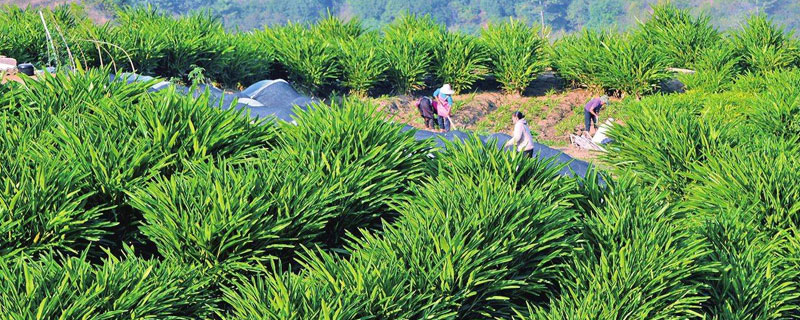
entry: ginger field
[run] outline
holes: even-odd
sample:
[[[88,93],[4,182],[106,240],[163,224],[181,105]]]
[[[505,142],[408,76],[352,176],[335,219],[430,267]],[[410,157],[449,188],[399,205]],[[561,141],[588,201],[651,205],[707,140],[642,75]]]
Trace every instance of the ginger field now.
[[[75,62],[66,64],[62,51],[50,56],[34,29],[39,15],[7,7],[0,16],[0,54],[41,62],[62,60],[58,72],[0,86],[0,319],[789,319],[800,318],[800,56],[796,39],[762,16],[754,16],[741,30],[723,34],[708,25],[707,19],[664,5],[638,29],[625,33],[583,31],[552,43],[523,22],[493,24],[479,37],[439,31],[451,48],[439,52],[420,28],[440,28],[425,17],[406,17],[382,33],[365,32],[356,25],[332,19],[313,26],[296,25],[232,35],[204,16],[173,18],[143,9],[130,9],[105,26],[87,23],[74,8],[49,11],[45,16],[60,23]],[[603,165],[583,176],[561,176],[562,164],[548,158],[528,158],[473,138],[438,148],[390,120],[370,98],[386,92],[413,94],[447,80],[466,93],[485,81],[500,94],[519,95],[543,69],[550,69],[576,86],[620,96],[613,106],[626,114],[625,122],[610,129],[614,143],[596,160]],[[129,70],[131,64],[139,72],[182,82],[208,81],[230,89],[282,74],[314,96],[329,98],[296,115],[296,125],[269,118],[253,120],[244,112],[221,109],[208,93],[194,97],[173,88],[150,93],[153,82],[109,81],[110,73]],[[698,72],[678,77],[686,84],[686,93],[661,93],[660,81],[674,76],[667,67],[687,67]]]

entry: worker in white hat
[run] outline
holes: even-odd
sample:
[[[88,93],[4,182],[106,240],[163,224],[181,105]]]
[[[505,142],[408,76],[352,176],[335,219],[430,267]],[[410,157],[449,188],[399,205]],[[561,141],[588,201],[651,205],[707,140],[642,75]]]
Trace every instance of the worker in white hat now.
[[[436,112],[437,110],[439,127],[442,131],[446,132],[450,131],[450,127],[451,123],[450,115],[453,104],[452,96],[455,92],[454,91],[449,84],[444,84],[441,88],[437,89],[433,94],[434,101]]]

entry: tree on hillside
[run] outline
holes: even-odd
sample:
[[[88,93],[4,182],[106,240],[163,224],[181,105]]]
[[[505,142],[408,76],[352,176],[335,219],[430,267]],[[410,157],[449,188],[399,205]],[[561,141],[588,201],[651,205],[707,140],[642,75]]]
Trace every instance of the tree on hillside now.
[[[564,29],[567,25],[567,9],[572,0],[529,0],[516,2],[514,16],[526,20],[531,23],[537,23],[542,24],[542,20],[545,25],[550,26],[556,29]]]
[[[388,0],[346,0],[346,4],[351,11],[352,14],[364,20],[373,19],[379,21],[385,12]]]
[[[488,20],[497,20],[510,15],[514,15],[513,7],[507,7],[508,1],[498,0],[478,0],[477,5],[480,12],[484,13],[484,18]],[[513,2],[510,3],[513,5]]]
[[[751,5],[755,7],[756,14],[765,13],[770,12],[775,8],[779,1],[777,0],[747,0],[746,2]]]
[[[572,25],[570,30],[576,30],[584,27],[594,29],[605,29],[615,25],[617,21],[625,12],[621,0],[573,0],[568,9],[568,17]]]
[[[389,22],[394,21],[394,19],[407,13],[424,15],[428,14],[438,22],[449,25],[454,22],[453,10],[451,9],[450,4],[447,0],[408,1],[389,0],[387,4],[383,17],[384,21]]]

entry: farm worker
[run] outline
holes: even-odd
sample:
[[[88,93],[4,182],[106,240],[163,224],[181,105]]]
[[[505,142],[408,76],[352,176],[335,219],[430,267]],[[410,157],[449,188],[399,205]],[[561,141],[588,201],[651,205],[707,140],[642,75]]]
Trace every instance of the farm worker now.
[[[416,104],[417,107],[425,123],[427,129],[433,130],[436,126],[436,113],[433,107],[433,102],[430,98],[426,97],[422,97]]]
[[[518,151],[529,157],[533,157],[534,142],[528,125],[522,113],[516,110],[512,115],[512,122],[514,125],[514,129],[512,139],[508,140],[503,148],[515,145]]]
[[[434,99],[436,103],[435,108],[439,117],[438,116],[438,120],[439,128],[445,132],[449,132],[451,123],[450,114],[452,108],[453,102],[452,95],[454,92],[450,85],[451,84],[444,84],[443,86],[435,91],[433,95]]]
[[[591,100],[585,105],[584,111],[585,127],[585,131],[590,134],[591,124],[594,123],[595,127],[597,127],[598,119],[598,113],[602,110],[603,106],[607,105],[609,102],[609,96],[605,95]]]

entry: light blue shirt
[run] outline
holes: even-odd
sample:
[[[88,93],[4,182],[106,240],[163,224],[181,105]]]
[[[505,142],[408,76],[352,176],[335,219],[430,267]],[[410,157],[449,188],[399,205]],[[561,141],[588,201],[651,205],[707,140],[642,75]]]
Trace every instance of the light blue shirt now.
[[[451,107],[453,106],[453,100],[451,96],[451,95],[440,94],[440,89],[438,89],[433,93],[433,96],[434,98],[438,97],[442,99],[446,100]]]

